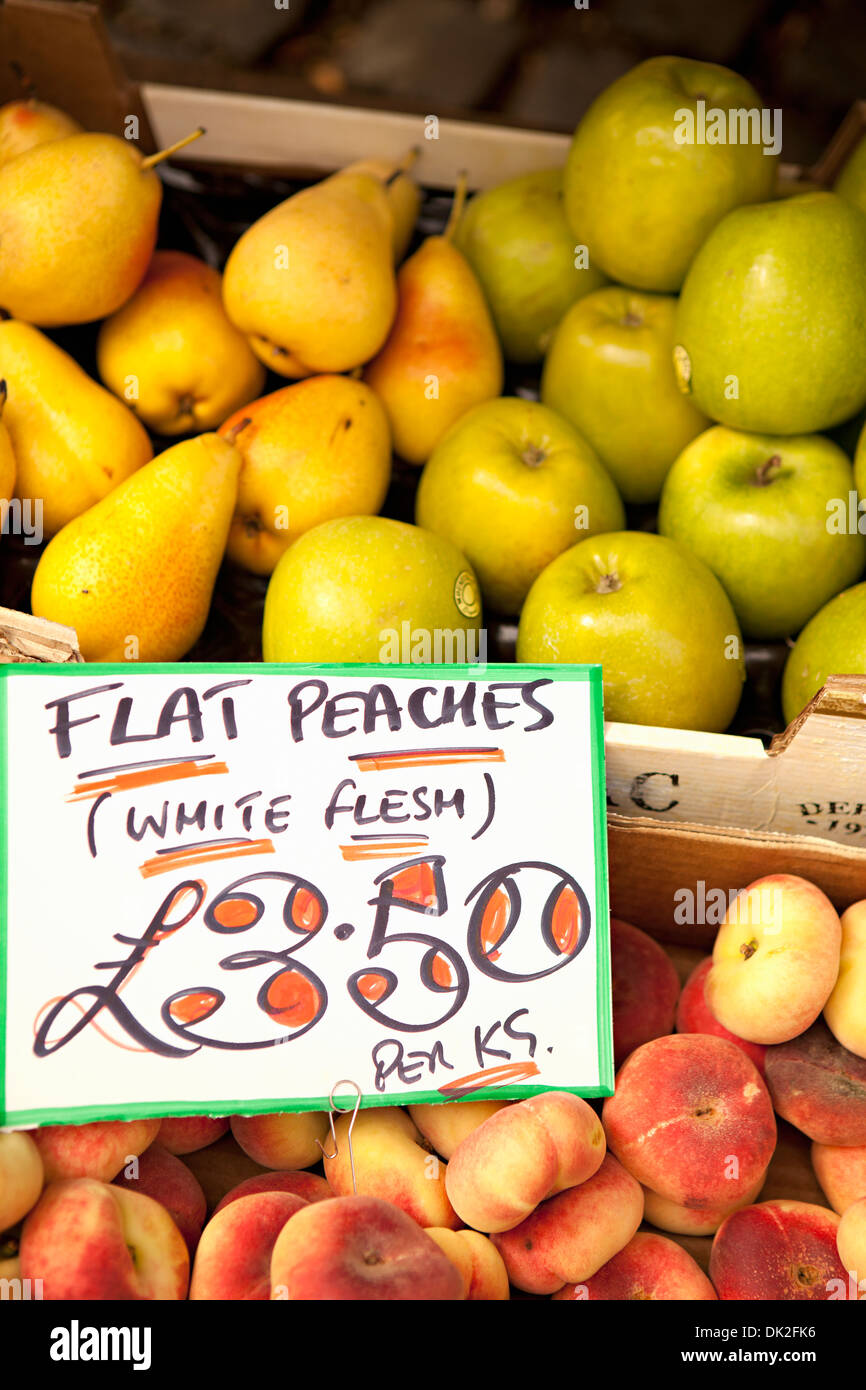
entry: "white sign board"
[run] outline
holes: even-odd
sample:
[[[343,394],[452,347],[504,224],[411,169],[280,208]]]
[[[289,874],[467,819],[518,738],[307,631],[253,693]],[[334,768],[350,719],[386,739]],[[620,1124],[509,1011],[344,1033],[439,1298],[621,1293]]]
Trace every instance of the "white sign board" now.
[[[601,686],[599,667],[180,666],[6,666],[0,669],[2,936],[0,959],[0,1123],[8,1127],[142,1116],[249,1113],[326,1108],[335,1081],[353,1079],[366,1105],[533,1094],[552,1087],[598,1096],[613,1090]]]

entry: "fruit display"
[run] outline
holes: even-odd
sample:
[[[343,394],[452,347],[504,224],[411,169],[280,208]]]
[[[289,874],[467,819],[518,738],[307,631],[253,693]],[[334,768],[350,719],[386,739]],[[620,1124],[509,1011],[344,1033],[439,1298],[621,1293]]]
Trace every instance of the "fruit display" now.
[[[715,955],[699,962],[683,989],[669,953],[633,923],[613,923],[614,1026],[617,1049],[616,1092],[602,1103],[551,1090],[521,1101],[475,1101],[376,1107],[340,1116],[329,1138],[327,1114],[318,1112],[98,1122],[0,1134],[0,1216],[8,1276],[43,1280],[45,1299],[274,1300],[499,1300],[530,1295],[558,1300],[834,1300],[866,1297],[866,1042],[852,1035],[844,1046],[829,1029],[862,1025],[862,1006],[838,996],[841,981],[866,965],[866,948],[857,934],[866,903],[855,903],[829,933],[830,907],[809,881],[771,876],[752,884],[733,902]],[[791,1138],[811,1147],[810,1200],[779,1195]],[[740,979],[731,982],[726,940],[731,932],[740,939]],[[821,971],[799,973],[810,935],[822,952]],[[713,1002],[742,1028],[734,1035],[713,1011]]]
[[[855,197],[858,150],[832,193],[779,182],[776,143],[754,138],[762,122],[723,143],[684,137],[680,125],[715,99],[762,114],[759,97],[735,72],[688,58],[644,61],[600,94],[578,125],[566,162],[476,189],[458,177],[452,196],[424,191],[422,150],[354,161],[315,182],[220,180],[199,171],[183,201],[159,170],[200,132],[146,157],[129,140],[84,130],[32,96],[0,109],[0,376],[6,391],[0,431],[0,494],[13,504],[4,533],[0,602],[82,629],[85,660],[282,659],[390,660],[390,594],[428,639],[404,659],[425,661],[441,635],[475,630],[473,653],[521,661],[602,660],[609,717],[622,722],[701,730],[779,732],[835,671],[866,671],[855,613],[866,557],[858,501],[863,469],[849,455],[866,398],[862,335],[866,218]],[[128,564],[102,563],[124,541],[99,540],[67,569],[58,545],[47,568],[13,508],[39,508],[36,539],[52,539],[178,440],[229,434],[240,456],[226,537],[221,524],[203,534],[184,505],[163,523],[170,494],[141,481],[154,524],[174,551],[208,549],[193,599],[183,584],[162,589],[152,605],[164,642],[124,611]],[[436,535],[458,549],[474,602],[431,601],[430,573],[405,568],[384,542],[365,553],[363,580],[340,592],[338,560],[351,569],[361,519],[378,517]],[[639,583],[629,556],[653,530],[677,544],[649,561]],[[681,643],[674,633],[709,592],[707,615]],[[273,614],[290,606],[295,642],[273,637]],[[119,621],[126,643],[92,642],[93,622],[103,632]],[[702,677],[681,699],[682,676],[697,663]],[[319,612],[328,612],[328,641],[318,649]],[[278,564],[302,540],[295,569]],[[196,622],[175,610],[194,601]],[[334,541],[338,520],[354,523]],[[100,532],[105,509],[87,523]]]
[[[129,663],[454,664],[462,680],[476,663],[600,665],[607,721],[712,736],[740,730],[756,667],[775,671],[757,722],[768,735],[794,720],[831,675],[866,672],[866,336],[866,179],[861,148],[832,190],[798,191],[779,181],[778,149],[753,137],[710,144],[681,137],[681,116],[710,105],[761,112],[760,96],[735,71],[674,56],[643,61],[600,93],[577,126],[565,162],[477,188],[458,169],[448,193],[425,187],[423,151],[357,160],[314,180],[193,171],[181,187],[160,174],[178,145],[152,155],[29,97],[0,110],[0,602],[74,630],[84,663]],[[186,1114],[0,1130],[0,1279],[38,1281],[46,1301],[866,1301],[866,900],[821,888],[795,856],[785,870],[740,876],[709,951],[675,947],[637,921],[610,921],[614,1094],[536,1088],[524,1098],[368,1105],[354,1111]]]

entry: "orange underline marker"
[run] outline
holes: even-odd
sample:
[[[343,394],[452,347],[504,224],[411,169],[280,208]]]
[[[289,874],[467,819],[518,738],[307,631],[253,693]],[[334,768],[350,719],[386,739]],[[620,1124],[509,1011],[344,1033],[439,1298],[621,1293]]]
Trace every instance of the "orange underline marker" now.
[[[360,756],[355,760],[358,769],[363,771],[443,765],[451,765],[482,762],[505,762],[505,757],[503,749],[443,749],[439,750],[408,750],[391,754],[387,753]]]
[[[395,853],[417,848],[427,848],[429,843],[425,840],[396,840],[394,841],[379,841],[374,844],[363,845],[349,844],[340,846],[343,859],[348,862],[378,859],[391,859]]]
[[[220,846],[203,849],[193,846],[185,847],[164,855],[158,855],[145,861],[140,867],[142,877],[147,878],[170,871],[178,867],[187,867],[195,864],[265,853],[271,854],[275,853],[275,848],[270,838],[251,841],[239,841]]]
[[[449,1082],[438,1089],[439,1093],[450,1098],[468,1094],[486,1087],[503,1085],[509,1082],[523,1081],[539,1074],[539,1067],[532,1061],[522,1061],[484,1069]]]
[[[201,763],[196,760],[190,760],[182,763],[124,773],[100,781],[76,783],[67,800],[71,802],[95,797],[105,791],[116,792],[135,789],[156,784],[210,775],[219,775],[229,772],[226,762],[215,762]]]

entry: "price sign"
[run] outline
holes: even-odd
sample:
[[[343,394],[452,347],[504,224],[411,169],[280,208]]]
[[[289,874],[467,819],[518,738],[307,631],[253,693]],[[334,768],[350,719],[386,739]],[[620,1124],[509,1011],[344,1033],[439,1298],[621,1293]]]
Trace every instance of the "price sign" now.
[[[524,1096],[557,1087],[593,1097],[613,1090],[601,679],[599,667],[184,666],[5,666],[0,669],[2,944],[0,963],[0,1123],[11,1126],[143,1116],[250,1113],[327,1108],[330,1089],[341,1077],[356,1080],[365,1105]]]

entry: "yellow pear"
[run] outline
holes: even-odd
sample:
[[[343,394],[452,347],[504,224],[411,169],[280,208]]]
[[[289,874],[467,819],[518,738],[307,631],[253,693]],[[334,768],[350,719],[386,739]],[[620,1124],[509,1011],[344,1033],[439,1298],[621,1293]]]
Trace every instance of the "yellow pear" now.
[[[364,376],[383,402],[390,423],[395,451],[410,463],[423,465],[448,428],[472,407],[500,395],[503,383],[503,365],[501,348],[483,292],[467,260],[450,241],[461,212],[465,188],[460,188],[445,235],[428,237],[398,271],[398,311],[385,347],[367,367]]]
[[[4,416],[17,463],[17,496],[41,500],[43,533],[52,535],[94,504],[153,457],[148,434],[130,411],[84,372],[70,356],[37,329],[28,324],[11,320],[0,322],[0,377],[7,382],[8,396]]]
[[[211,432],[176,444],[154,459],[95,506],[64,528],[48,545],[37,566],[32,587],[32,613],[75,628],[85,661],[170,661],[182,658],[194,644],[204,628],[235,505],[240,455],[232,443]]]
[[[12,101],[0,107],[0,166],[33,148],[51,141],[81,132],[82,128],[76,121],[58,108],[30,97]]]
[[[296,194],[269,211],[243,234],[230,254],[224,273],[223,295],[227,316],[249,339],[254,351],[269,368],[288,378],[349,370],[367,361],[383,344],[394,316],[396,300],[393,260],[394,222],[384,186],[374,175],[363,173],[339,173]]]
[[[15,492],[16,466],[13,448],[7,427],[3,417],[7,396],[7,386],[5,380],[0,380],[0,507],[5,509]],[[0,521],[4,520],[6,516],[0,516]]]
[[[108,134],[80,133],[39,145],[0,167],[0,308],[9,315],[43,327],[89,322],[112,314],[131,296],[143,278],[155,247],[162,186],[152,166],[202,133],[200,129],[168,149],[144,158],[130,142]]]
[[[319,375],[284,387],[245,407],[227,421],[219,433],[230,434],[245,416],[250,422],[236,438],[242,460],[237,503],[226,552],[234,562],[257,574],[270,574],[286,549],[303,533],[325,521],[339,517],[375,514],[383,504],[391,473],[390,433],[384,410],[372,390],[362,382],[340,375]]]
[[[367,159],[355,162],[339,170],[340,174],[364,173],[372,175],[383,183],[392,218],[392,238],[394,262],[399,263],[404,257],[417,220],[421,202],[421,192],[405,166],[414,161],[414,150],[411,158],[399,163],[382,159]]]
[[[229,321],[222,306],[222,280],[219,273],[194,256],[178,251],[156,251],[142,283],[130,300],[101,326],[97,344],[98,371],[105,385],[128,404],[149,427],[167,436],[213,429],[229,414],[261,394],[266,373],[243,336]]]

